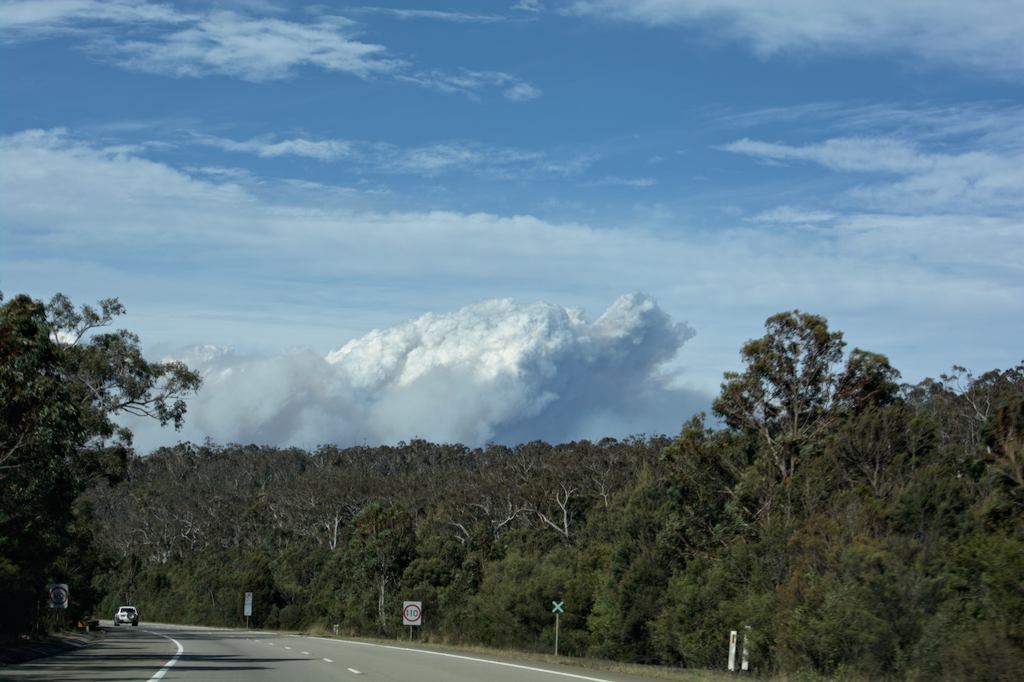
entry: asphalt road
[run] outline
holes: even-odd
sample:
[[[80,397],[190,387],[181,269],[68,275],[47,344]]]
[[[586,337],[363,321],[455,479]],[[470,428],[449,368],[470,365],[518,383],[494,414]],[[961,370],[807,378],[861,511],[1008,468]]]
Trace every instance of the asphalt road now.
[[[0,669],[0,680],[29,680],[55,682],[83,682],[105,680],[129,680],[141,682],[202,681],[311,682],[315,681],[460,682],[568,682],[579,680],[594,682],[640,682],[643,678],[561,666],[506,660],[470,654],[459,654],[344,640],[267,633],[143,624],[138,627],[125,626],[115,627],[104,621],[105,636],[96,643],[73,652]]]

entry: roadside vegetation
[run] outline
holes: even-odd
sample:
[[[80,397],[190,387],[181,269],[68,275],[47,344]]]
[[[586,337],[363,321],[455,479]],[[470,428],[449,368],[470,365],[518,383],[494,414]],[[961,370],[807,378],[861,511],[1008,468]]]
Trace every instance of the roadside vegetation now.
[[[746,641],[753,670],[787,679],[1024,680],[1024,364],[975,376],[962,368],[915,385],[905,385],[883,354],[848,348],[822,317],[794,311],[771,317],[762,334],[740,349],[744,370],[726,375],[711,415],[687,419],[679,435],[473,448],[415,440],[392,446],[320,447],[312,451],[266,445],[184,443],[139,457],[111,417],[134,409],[170,424],[184,418],[183,396],[198,387],[199,378],[182,365],[147,363],[130,333],[99,333],[120,310],[115,300],[78,312],[59,297],[47,307],[18,296],[2,307],[2,452],[15,451],[0,467],[0,590],[11,595],[17,628],[25,629],[41,616],[33,607],[49,579],[72,583],[78,605],[104,613],[133,602],[146,620],[243,626],[242,593],[254,592],[253,626],[388,637],[402,636],[401,601],[422,600],[425,616],[418,637],[427,642],[549,652],[555,643],[551,601],[565,601],[558,646],[564,655],[688,669],[724,669],[730,629]]]

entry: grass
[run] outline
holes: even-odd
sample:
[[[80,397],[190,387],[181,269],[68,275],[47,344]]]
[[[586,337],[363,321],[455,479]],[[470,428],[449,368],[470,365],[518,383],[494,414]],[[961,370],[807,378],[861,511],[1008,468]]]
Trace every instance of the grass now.
[[[563,656],[509,649],[502,649],[473,645],[442,643],[427,640],[391,639],[343,635],[336,635],[322,627],[306,629],[305,634],[353,640],[395,646],[404,646],[435,651],[493,657],[507,660],[555,665],[564,665],[598,671],[682,682],[735,682],[739,676],[727,672],[701,669],[689,669],[661,666],[632,664],[596,658]],[[739,679],[754,680],[763,680],[767,678],[746,674]]]

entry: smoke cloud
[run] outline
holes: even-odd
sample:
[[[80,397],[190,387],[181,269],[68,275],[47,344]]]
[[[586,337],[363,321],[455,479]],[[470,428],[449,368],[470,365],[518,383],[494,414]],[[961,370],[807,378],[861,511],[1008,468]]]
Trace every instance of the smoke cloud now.
[[[211,347],[196,348],[179,358],[204,374],[204,387],[191,401],[184,431],[179,433],[132,421],[140,451],[181,439],[314,447],[318,444],[388,443],[418,437],[440,442],[459,442],[473,446],[492,441],[510,443],[539,439],[554,441],[647,433],[674,433],[693,411],[706,408],[709,396],[672,387],[673,375],[664,367],[695,333],[686,323],[674,323],[651,297],[638,293],[619,297],[600,317],[590,322],[581,310],[546,303],[518,304],[510,300],[489,300],[446,314],[427,314],[385,330],[375,330],[323,356],[305,350],[272,357],[246,356]]]

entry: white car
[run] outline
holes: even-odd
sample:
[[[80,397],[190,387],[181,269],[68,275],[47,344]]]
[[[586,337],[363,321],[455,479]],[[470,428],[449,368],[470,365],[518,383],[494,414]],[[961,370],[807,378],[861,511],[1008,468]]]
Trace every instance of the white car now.
[[[132,626],[137,626],[139,621],[139,612],[134,606],[121,606],[114,615],[113,620],[115,626],[120,626],[122,623],[126,624],[131,623]]]

